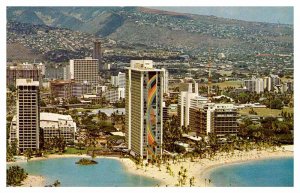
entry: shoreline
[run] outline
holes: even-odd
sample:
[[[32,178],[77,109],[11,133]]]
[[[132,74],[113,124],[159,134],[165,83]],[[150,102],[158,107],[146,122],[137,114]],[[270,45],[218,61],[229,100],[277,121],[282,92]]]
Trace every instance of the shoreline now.
[[[28,175],[26,179],[23,181],[21,186],[19,187],[44,187],[46,184],[46,178],[44,176],[38,175]]]
[[[203,179],[210,179],[209,178],[212,172],[216,169],[218,169],[224,167],[246,163],[259,161],[273,159],[275,159],[290,158],[295,156],[291,153],[287,153],[289,154],[271,155],[269,156],[256,158],[244,160],[236,160],[231,162],[223,163],[219,163],[212,165],[209,166],[203,169],[200,174],[199,177]],[[205,180],[202,182],[202,186],[203,186],[208,186],[207,184],[205,185]],[[214,187],[214,184],[210,182],[209,187]]]
[[[205,179],[208,179],[211,172],[215,169],[219,167],[228,166],[234,164],[241,164],[247,162],[257,161],[261,160],[277,158],[294,157],[293,146],[289,146],[286,151],[278,147],[275,151],[268,150],[264,150],[258,151],[255,149],[247,152],[235,150],[234,154],[230,153],[217,153],[213,159],[209,159],[205,158],[203,159],[195,158],[193,162],[188,158],[183,161],[177,161],[173,164],[172,160],[167,161],[169,162],[173,175],[167,174],[166,163],[162,164],[160,169],[155,165],[149,164],[146,168],[145,163],[142,167],[141,165],[137,166],[130,158],[113,157],[105,156],[97,156],[97,158],[103,158],[119,160],[122,166],[125,171],[135,175],[151,178],[158,181],[158,184],[155,186],[166,187],[175,187],[178,180],[178,173],[182,165],[187,171],[187,178],[185,186],[190,186],[189,181],[191,177],[195,177],[194,186],[199,187],[213,186],[213,183],[208,184]],[[29,161],[34,161],[52,159],[60,158],[77,157],[92,157],[85,154],[81,155],[73,154],[65,154],[61,155],[57,154],[52,154],[45,157],[39,157],[30,159]],[[46,185],[46,178],[42,176],[38,176],[35,180],[38,183],[34,184],[41,187]],[[33,186],[31,181],[31,183],[23,181],[24,186]],[[17,163],[21,161],[19,160],[16,162],[9,162],[12,163]],[[28,175],[29,177],[34,175]]]
[[[213,186],[213,183],[207,184],[205,178],[208,182],[208,176],[210,175],[211,171],[219,167],[228,166],[234,164],[241,164],[249,162],[263,160],[280,158],[293,157],[294,155],[293,151],[283,151],[277,149],[276,151],[260,150],[262,151],[253,150],[246,152],[235,151],[235,155],[233,156],[230,154],[223,155],[219,153],[212,159],[210,160],[206,158],[204,159],[196,159],[193,163],[188,159],[184,161],[178,162],[174,164],[169,160],[170,166],[175,175],[173,176],[167,173],[166,164],[161,164],[161,170],[160,172],[157,166],[140,167],[140,165],[138,170],[135,163],[129,159],[123,157],[123,163],[127,171],[133,174],[155,179],[156,180],[160,181],[159,187],[160,186],[176,187],[176,185],[180,168],[182,166],[187,169],[187,180],[185,186],[189,186],[189,178],[195,177],[194,187],[202,187]]]

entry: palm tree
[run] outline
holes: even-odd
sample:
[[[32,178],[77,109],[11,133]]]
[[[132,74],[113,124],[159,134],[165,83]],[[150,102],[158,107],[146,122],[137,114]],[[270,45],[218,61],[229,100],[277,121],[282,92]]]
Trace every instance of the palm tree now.
[[[189,181],[190,187],[191,187],[195,185],[195,177],[194,176],[190,178]]]
[[[32,157],[33,153],[32,149],[27,149],[24,151],[24,155],[27,159],[27,161]]]
[[[182,179],[181,178],[182,174],[181,169],[178,173],[178,185],[181,186],[182,186]]]
[[[188,176],[187,175],[187,169],[184,169],[183,171],[182,180],[182,184],[185,185],[186,184],[186,180]]]

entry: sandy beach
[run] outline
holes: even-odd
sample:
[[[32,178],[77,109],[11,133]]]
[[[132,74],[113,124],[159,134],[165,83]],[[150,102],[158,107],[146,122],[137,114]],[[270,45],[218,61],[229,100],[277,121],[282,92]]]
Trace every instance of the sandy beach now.
[[[192,161],[189,159],[191,158],[178,160],[173,163],[173,160],[169,160],[170,167],[173,174],[172,176],[166,169],[167,163],[161,164],[160,170],[156,165],[149,164],[146,168],[145,164],[142,166],[137,166],[132,160],[128,158],[109,157],[101,156],[98,157],[102,158],[107,158],[120,160],[124,166],[125,170],[134,174],[151,178],[155,179],[159,181],[157,186],[164,187],[174,187],[178,182],[178,173],[181,167],[187,168],[187,178],[185,186],[190,186],[189,181],[191,177],[195,177],[194,186],[198,187],[213,186],[213,184],[208,182],[208,177],[211,170],[217,167],[224,166],[224,165],[240,163],[249,161],[265,159],[271,158],[290,157],[294,155],[292,144],[291,146],[278,147],[275,151],[271,150],[263,150],[259,151],[255,150],[247,151],[249,152],[235,150],[234,153],[217,153],[213,159],[201,159],[197,158]],[[36,186],[42,187],[46,185],[45,183],[46,181],[43,176],[38,176],[28,175],[28,178],[23,182],[23,186],[28,187],[38,187]],[[37,160],[53,159],[57,158],[78,157],[91,157],[87,155],[77,155],[71,154],[57,155],[53,155],[49,155],[46,157],[31,158],[30,161]]]
[[[46,180],[43,176],[29,175],[27,177],[22,183],[21,187],[44,187],[46,184]]]
[[[174,165],[172,160],[169,161],[170,167],[174,174],[173,176],[167,173],[166,164],[161,164],[161,170],[156,166],[150,165],[146,167],[145,166],[137,168],[136,164],[131,160],[127,158],[122,158],[121,161],[125,166],[127,171],[131,172],[135,174],[152,178],[159,180],[160,184],[157,185],[163,187],[167,186],[172,187],[176,186],[178,179],[178,173],[182,165],[187,171],[187,178],[185,186],[190,186],[189,181],[190,177],[195,177],[195,181],[194,186],[201,187],[209,186],[213,186],[213,184],[208,184],[208,178],[210,170],[217,167],[225,165],[257,160],[272,158],[289,157],[293,156],[293,146],[289,146],[284,149],[280,148],[274,151],[270,150],[264,150],[260,151],[254,150],[246,152],[236,151],[235,150],[234,154],[230,153],[229,154],[221,153],[217,154],[213,159],[195,159],[192,163],[190,159],[177,161]]]

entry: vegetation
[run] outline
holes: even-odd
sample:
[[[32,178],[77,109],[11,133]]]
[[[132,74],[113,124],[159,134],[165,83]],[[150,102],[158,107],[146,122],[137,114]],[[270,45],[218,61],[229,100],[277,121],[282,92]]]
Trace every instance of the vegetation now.
[[[293,126],[293,117],[291,116],[285,115],[288,117],[283,120],[278,120],[277,118],[271,117],[267,117],[262,120],[261,120],[260,124],[253,122],[249,119],[245,119],[241,125],[240,124],[239,136],[250,141],[253,141],[257,143],[262,142],[268,143],[274,145],[289,144],[293,144],[293,135],[292,130],[294,129]]]
[[[27,178],[27,174],[24,169],[19,166],[10,166],[6,171],[6,182],[7,186],[20,186],[22,181]]]
[[[186,184],[186,181],[188,177],[187,174],[187,169],[186,169],[182,166],[181,165],[180,171],[178,173],[178,186],[182,186]]]
[[[163,126],[163,133],[164,149],[165,149],[172,152],[175,151],[176,147],[176,144],[173,144],[177,141],[180,140],[180,139],[182,135],[182,131],[180,127],[179,126],[179,120],[177,116],[173,116],[170,121],[165,122],[165,123]]]
[[[27,159],[27,161],[31,159],[33,155],[33,153],[32,149],[26,149],[23,154],[24,154],[24,155]]]
[[[47,140],[45,140],[44,145],[44,149],[51,151],[55,153],[63,153],[66,147],[66,143],[65,139],[61,136],[59,137],[55,136]]]
[[[211,84],[214,85],[218,86],[222,89],[223,89],[227,87],[233,87],[238,88],[243,84],[242,81],[225,81],[223,82]]]
[[[195,177],[194,176],[190,178],[189,181],[190,187],[191,187],[195,185]]]
[[[292,113],[293,113],[294,108],[293,110],[293,108],[285,108],[281,110],[277,109],[263,108],[255,108],[255,111],[253,108],[247,107],[249,108],[244,108],[238,111],[242,115],[249,115],[250,113],[252,108],[258,116],[266,117],[270,116],[274,117],[282,115],[281,114],[281,112]]]
[[[62,153],[67,154],[85,154],[86,152],[86,150],[84,149],[79,149],[71,147],[67,147],[69,148],[65,148],[67,149]],[[83,145],[84,147],[84,144]]]
[[[82,158],[77,162],[76,163],[76,164],[83,165],[91,165],[96,164],[99,163],[94,160],[86,159],[87,158]]]
[[[76,97],[71,97],[68,101],[69,104],[76,104],[81,103],[80,100]]]
[[[257,112],[253,110],[255,109],[251,108],[249,111],[249,114],[257,115]]]
[[[10,143],[12,144],[8,144],[8,139],[7,142],[7,148],[6,157],[6,161],[14,161],[13,155],[14,156],[18,154],[17,146],[18,142],[17,144],[17,139],[14,141]]]

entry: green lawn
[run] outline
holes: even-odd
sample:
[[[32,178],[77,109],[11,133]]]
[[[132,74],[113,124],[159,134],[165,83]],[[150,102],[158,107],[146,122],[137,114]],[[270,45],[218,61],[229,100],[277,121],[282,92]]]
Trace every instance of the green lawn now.
[[[282,110],[275,109],[263,108],[253,108],[256,113],[257,111],[257,115],[260,116],[266,117],[267,116],[276,116],[280,115]],[[246,107],[248,108],[245,108],[239,111],[240,114],[243,115],[249,115],[249,111],[252,109],[250,107]],[[292,108],[283,108],[283,110],[284,112],[293,113],[294,109]]]
[[[285,77],[281,78],[281,81],[284,82],[290,82],[290,81],[294,82],[295,81],[291,78],[288,78]]]
[[[225,82],[215,83],[211,84],[213,85],[217,85],[222,89],[228,87],[233,87],[238,88],[244,83],[241,81],[223,81]]]
[[[213,86],[213,85],[217,85],[222,89],[226,88],[227,87],[231,87],[240,88],[240,86],[244,84],[243,83],[242,81],[223,81],[225,82],[215,83],[210,84]],[[199,86],[203,86],[207,87],[207,83],[203,83],[199,84]]]
[[[85,149],[83,150],[79,150],[75,148],[69,147],[65,150],[64,154],[86,154],[86,150]]]
[[[223,76],[226,75],[228,76],[231,76],[232,72],[233,71],[221,70],[217,72]]]

